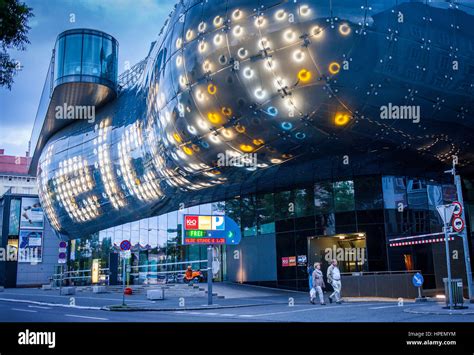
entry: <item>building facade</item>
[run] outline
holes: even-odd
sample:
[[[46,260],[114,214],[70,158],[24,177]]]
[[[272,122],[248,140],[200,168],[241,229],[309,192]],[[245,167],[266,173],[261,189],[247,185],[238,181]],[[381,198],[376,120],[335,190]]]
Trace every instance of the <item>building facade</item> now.
[[[247,1],[180,1],[165,22],[146,59],[117,78],[118,41],[101,31],[81,29],[66,31],[57,37],[31,141],[35,149],[30,168],[37,173],[40,199],[53,229],[62,240],[79,240],[90,237],[103,243],[106,234],[113,233],[110,248],[121,238],[135,238],[137,282],[144,282],[149,261],[154,271],[159,260],[195,260],[203,255],[199,247],[180,246],[181,215],[183,210],[213,210],[216,203],[242,226],[243,240],[239,247],[221,247],[215,252],[222,260],[221,279],[257,283],[300,290],[307,288],[305,267],[316,260],[325,263],[343,253],[342,268],[348,273],[424,271],[428,288],[440,288],[443,269],[440,226],[435,206],[457,199],[450,177],[443,173],[455,159],[464,184],[468,217],[471,209],[474,111],[474,35],[471,25],[474,13],[466,1],[458,1],[454,9],[443,1],[377,0],[287,2],[261,0],[258,7]],[[453,263],[453,272],[462,277],[462,250],[458,236],[449,241],[459,257]],[[417,235],[416,243],[399,241]]]

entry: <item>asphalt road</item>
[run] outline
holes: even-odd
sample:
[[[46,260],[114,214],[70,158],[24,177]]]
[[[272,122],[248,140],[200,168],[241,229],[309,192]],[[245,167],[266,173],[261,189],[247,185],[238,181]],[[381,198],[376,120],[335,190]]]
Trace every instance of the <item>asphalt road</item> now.
[[[344,303],[340,305],[329,305],[324,306],[307,304],[296,304],[292,306],[281,304],[236,308],[200,310],[194,311],[125,312],[113,312],[109,311],[34,305],[23,303],[0,301],[0,322],[474,322],[474,315],[430,315],[403,312],[407,307],[414,308],[423,306],[414,302],[400,307],[396,303],[376,302]]]

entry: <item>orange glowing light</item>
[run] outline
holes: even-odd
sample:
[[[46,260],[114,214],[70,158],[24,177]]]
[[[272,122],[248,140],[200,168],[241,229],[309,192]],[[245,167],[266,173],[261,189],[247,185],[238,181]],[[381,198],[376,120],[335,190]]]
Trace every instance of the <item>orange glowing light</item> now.
[[[312,75],[310,71],[306,69],[303,69],[298,72],[298,79],[303,82],[309,82],[307,81],[311,80]]]
[[[343,126],[349,123],[349,122],[351,118],[349,114],[345,113],[338,113],[335,115],[334,122],[337,126]]]
[[[264,140],[262,139],[254,139],[253,142],[254,145],[259,146],[264,144]]]
[[[330,62],[329,68],[329,72],[334,75],[335,74],[339,73],[340,69],[340,64],[336,62],[332,62],[331,64]]]
[[[213,95],[216,94],[217,90],[217,87],[213,84],[209,84],[207,88],[209,94]]]

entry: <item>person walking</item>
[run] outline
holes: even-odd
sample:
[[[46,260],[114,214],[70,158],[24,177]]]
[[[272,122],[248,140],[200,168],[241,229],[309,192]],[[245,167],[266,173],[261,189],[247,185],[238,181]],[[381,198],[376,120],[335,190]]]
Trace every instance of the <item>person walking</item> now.
[[[340,271],[337,265],[338,265],[337,260],[333,259],[330,266],[328,267],[327,274],[328,283],[333,287],[334,291],[329,297],[329,302],[332,303],[333,301],[333,297],[334,297],[337,304],[340,304],[341,302],[340,296],[341,292],[341,276]]]
[[[317,293],[321,305],[325,305],[323,292],[323,288],[325,288],[325,284],[323,278],[323,274],[321,270],[321,264],[317,261],[314,265],[314,270],[312,276],[313,282],[313,287],[316,291],[314,295]],[[314,305],[314,296],[312,302]]]
[[[308,277],[309,286],[310,298],[310,302],[313,303],[313,299],[314,297],[312,296],[314,292],[313,289],[313,281],[312,276],[314,269],[312,265],[310,265],[307,267]]]

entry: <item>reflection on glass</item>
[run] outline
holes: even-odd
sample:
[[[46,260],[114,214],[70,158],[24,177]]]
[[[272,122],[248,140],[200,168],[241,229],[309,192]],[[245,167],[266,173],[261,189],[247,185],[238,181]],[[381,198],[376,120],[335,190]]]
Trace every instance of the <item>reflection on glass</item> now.
[[[408,179],[407,184],[407,189],[408,205],[410,209],[428,209],[427,189],[425,180],[421,179],[414,178],[412,179]]]
[[[384,207],[387,209],[404,209],[407,205],[406,186],[404,177],[388,176],[382,176],[382,184],[384,203]]]
[[[346,181],[341,181],[333,183],[334,193],[334,203],[336,212],[340,212],[351,211],[355,209],[354,190],[354,185],[353,181],[350,180]]]
[[[315,214],[321,214],[330,213],[334,211],[334,207],[333,190],[332,184],[329,182],[319,182],[314,185],[314,204]]]
[[[78,34],[73,35],[69,35],[66,37],[66,45],[64,57],[64,63],[63,74],[64,76],[71,75],[81,75],[81,61],[82,39],[82,35]]]
[[[309,189],[298,189],[294,191],[295,195],[295,207],[296,217],[312,216],[314,212],[313,206],[314,202],[313,192]]]

